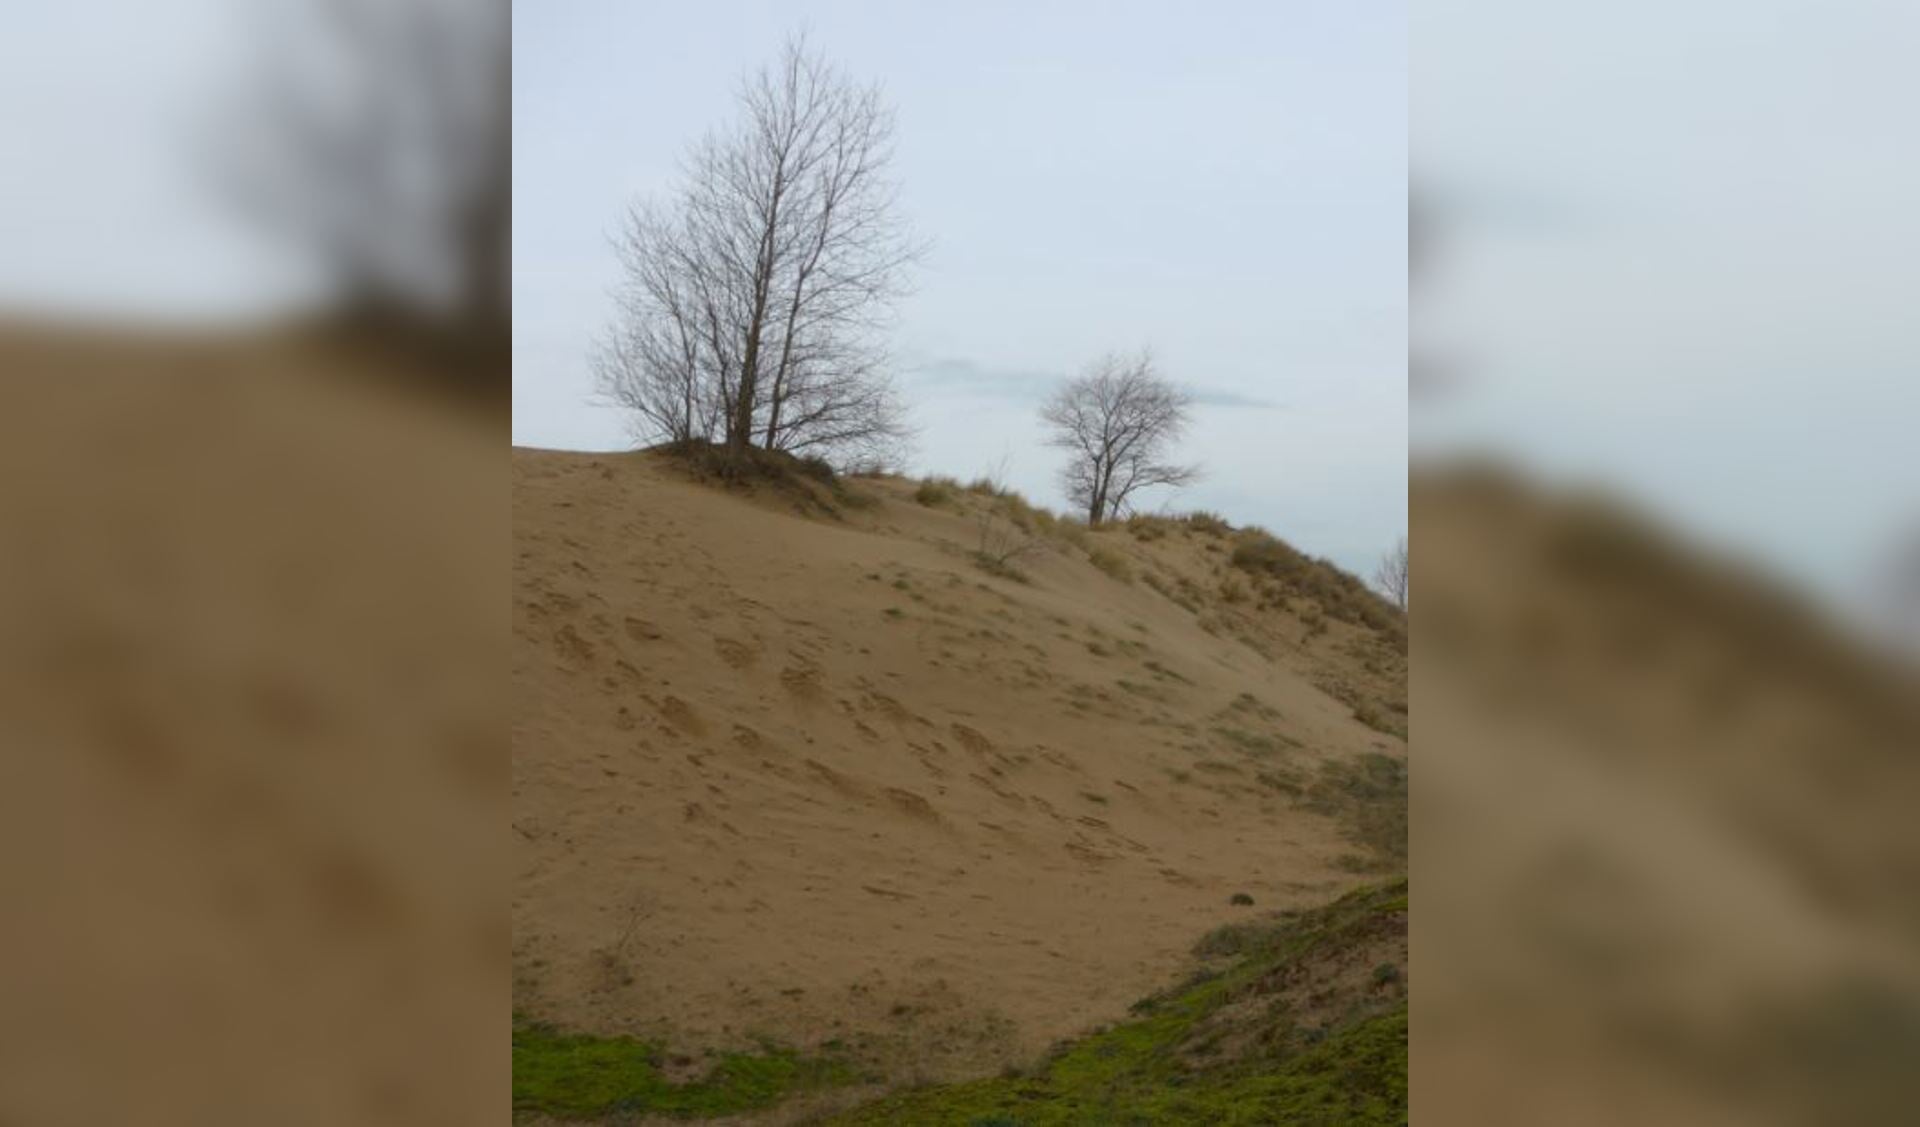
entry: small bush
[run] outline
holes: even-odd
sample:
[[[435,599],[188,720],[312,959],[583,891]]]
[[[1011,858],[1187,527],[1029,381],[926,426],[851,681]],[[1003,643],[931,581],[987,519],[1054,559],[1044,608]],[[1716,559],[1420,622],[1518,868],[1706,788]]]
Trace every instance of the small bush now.
[[[832,485],[837,482],[836,472],[830,462],[820,456],[808,456],[797,459],[796,468],[801,475],[823,484]]]
[[[1308,809],[1343,819],[1349,841],[1372,850],[1377,868],[1390,869],[1404,867],[1407,857],[1407,765],[1404,760],[1370,751],[1354,759],[1325,763],[1306,795]]]
[[[1125,527],[1135,538],[1145,542],[1151,542],[1164,538],[1167,533],[1167,522],[1161,518],[1136,515],[1127,519]]]
[[[1041,546],[1026,534],[1028,529],[1017,520],[1004,517],[994,510],[990,509],[981,513],[978,523],[978,540],[973,556],[976,563],[991,574],[1025,583],[1029,580],[1016,565],[1018,561],[1038,551]]]
[[[1023,531],[1033,532],[1039,524],[1039,518],[1042,511],[1034,507],[1018,494],[1008,491],[996,495],[993,509]]]
[[[1252,896],[1243,892],[1234,893],[1230,900],[1230,904],[1234,906],[1252,906],[1255,902]]]
[[[1215,536],[1224,536],[1233,533],[1233,526],[1218,514],[1206,511],[1196,511],[1188,514],[1184,519],[1189,528],[1198,533]]]
[[[1088,529],[1084,522],[1071,516],[1063,516],[1056,519],[1052,530],[1054,535],[1073,546],[1091,552]]]
[[[1089,550],[1089,561],[1096,567],[1110,576],[1122,582],[1131,582],[1133,572],[1132,566],[1127,557],[1115,550],[1102,546],[1095,546]]]
[[[786,452],[751,446],[736,452],[723,445],[702,441],[665,444],[655,448],[687,466],[696,477],[740,484],[756,481],[779,482],[799,477],[833,487],[838,480],[835,470],[825,459],[814,456],[802,458]]]
[[[951,503],[956,497],[956,488],[950,480],[939,478],[927,478],[920,483],[914,494],[914,501],[923,506],[934,507]]]
[[[1310,603],[1299,617],[1305,627],[1304,640],[1313,640],[1327,634],[1328,628],[1325,614],[1317,603]]]
[[[1404,616],[1390,603],[1355,576],[1345,572],[1327,560],[1310,557],[1260,529],[1250,528],[1241,533],[1230,557],[1230,564],[1242,571],[1275,584],[1282,593],[1316,604],[1327,617],[1369,628],[1393,638],[1404,648],[1405,633]]]

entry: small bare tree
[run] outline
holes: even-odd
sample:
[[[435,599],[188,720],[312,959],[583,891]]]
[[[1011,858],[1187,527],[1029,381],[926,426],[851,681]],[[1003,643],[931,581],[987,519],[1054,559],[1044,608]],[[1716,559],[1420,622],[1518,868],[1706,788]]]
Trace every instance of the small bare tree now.
[[[1091,527],[1130,512],[1130,498],[1139,490],[1156,486],[1182,487],[1199,479],[1199,467],[1167,461],[1168,449],[1187,427],[1191,396],[1157,373],[1150,352],[1143,350],[1131,358],[1112,353],[1095,362],[1084,375],[1068,382],[1042,409],[1041,418],[1054,431],[1050,443],[1070,452],[1062,477],[1070,502],[1084,511]]]
[[[1409,560],[1407,539],[1403,535],[1394,548],[1385,555],[1376,569],[1374,576],[1375,584],[1384,595],[1403,611],[1408,608],[1409,588]]]
[[[896,216],[894,186],[888,178],[893,120],[876,87],[857,85],[796,37],[776,62],[751,76],[740,89],[741,121],[695,146],[686,160],[686,182],[670,200],[634,207],[615,243],[626,274],[616,323],[592,357],[602,398],[631,410],[643,439],[720,442],[737,457],[753,446],[851,463],[884,461],[908,436],[904,413],[889,376],[881,334],[919,251]]]
[[[990,504],[980,512],[977,520],[978,542],[973,558],[987,572],[1025,582],[1024,576],[1016,566],[1020,560],[1038,552],[1040,543],[1011,519],[997,512],[994,505]]]

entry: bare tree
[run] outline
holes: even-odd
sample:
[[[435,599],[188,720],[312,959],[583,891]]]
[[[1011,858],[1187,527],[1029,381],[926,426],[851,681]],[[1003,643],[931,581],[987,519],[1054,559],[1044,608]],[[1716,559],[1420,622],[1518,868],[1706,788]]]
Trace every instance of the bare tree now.
[[[228,183],[244,207],[295,244],[316,267],[339,308],[399,327],[419,327],[486,344],[504,358],[509,316],[511,173],[510,15],[505,0],[277,0],[252,10],[263,20],[261,64],[239,117],[220,123]]]
[[[1403,536],[1397,541],[1396,546],[1383,557],[1374,574],[1374,581],[1379,590],[1402,611],[1407,610],[1409,595],[1409,559],[1407,539]]]
[[[1041,418],[1053,430],[1051,444],[1067,450],[1070,456],[1061,476],[1071,502],[1085,512],[1091,527],[1129,512],[1130,498],[1139,490],[1156,486],[1184,487],[1199,478],[1199,467],[1168,462],[1168,448],[1185,431],[1191,396],[1158,374],[1148,350],[1131,357],[1110,354],[1095,362],[1084,375],[1067,383],[1042,409]]]
[[[902,407],[889,376],[882,334],[919,251],[896,216],[894,185],[888,178],[893,120],[876,87],[857,85],[797,38],[789,41],[778,60],[746,79],[739,92],[740,121],[694,146],[687,159],[685,183],[668,201],[634,206],[615,242],[625,271],[617,318],[593,358],[602,397],[634,412],[638,434],[655,440],[716,442],[743,456],[749,446],[820,456],[845,464],[882,461],[909,436]]]

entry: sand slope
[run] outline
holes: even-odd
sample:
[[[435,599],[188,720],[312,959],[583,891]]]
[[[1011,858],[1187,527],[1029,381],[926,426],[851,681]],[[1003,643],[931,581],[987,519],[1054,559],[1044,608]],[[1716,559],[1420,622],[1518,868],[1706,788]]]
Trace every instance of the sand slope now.
[[[1022,564],[1030,583],[988,575],[972,562],[978,497],[935,508],[914,504],[910,482],[857,482],[875,503],[827,517],[689,482],[651,456],[514,451],[514,948],[516,1008],[525,1015],[586,1031],[636,1033],[692,1050],[767,1036],[804,1047],[838,1039],[912,1077],[958,1076],[1029,1056],[1056,1039],[1110,1019],[1181,971],[1196,937],[1251,910],[1228,901],[1246,891],[1262,909],[1318,901],[1355,882],[1356,849],[1339,817],[1310,812],[1273,783],[1373,751],[1403,756],[1402,741],[1365,726],[1315,683],[1363,678],[1357,630],[1339,623],[1313,641],[1286,612],[1189,611],[1141,582],[1122,583],[1058,541]],[[1220,544],[1193,533],[1142,542],[1117,529],[1094,537],[1148,571],[1210,584],[1227,569]]]

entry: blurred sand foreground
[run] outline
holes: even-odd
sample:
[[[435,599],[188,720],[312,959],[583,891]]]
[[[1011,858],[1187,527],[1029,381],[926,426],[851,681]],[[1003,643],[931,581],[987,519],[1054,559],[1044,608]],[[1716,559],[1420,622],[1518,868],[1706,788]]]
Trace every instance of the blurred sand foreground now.
[[[24,1124],[215,1124],[470,1123],[498,1121],[508,1100],[504,700],[507,611],[501,596],[508,535],[502,420],[392,393],[367,360],[280,335],[195,339],[33,329],[0,336],[0,525],[8,530],[0,577],[0,828],[0,891],[9,919],[0,972],[0,1122]]]
[[[1544,495],[1499,472],[1462,468],[1415,478],[1412,495],[1418,560],[1415,576],[1412,952],[1421,983],[1412,1023],[1412,1100],[1423,1124],[1912,1123],[1912,1064],[1920,1058],[1920,826],[1912,816],[1920,781],[1920,701],[1911,672],[1869,657],[1807,609],[1727,565],[1701,561],[1666,537],[1597,499]]]

